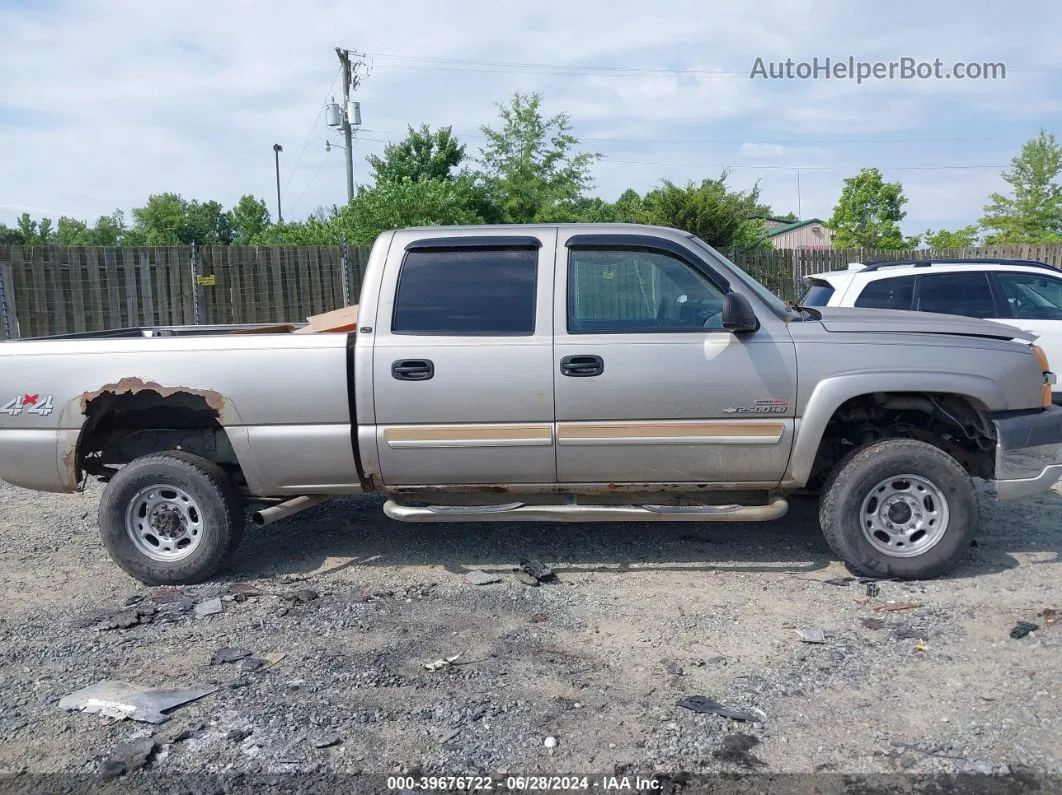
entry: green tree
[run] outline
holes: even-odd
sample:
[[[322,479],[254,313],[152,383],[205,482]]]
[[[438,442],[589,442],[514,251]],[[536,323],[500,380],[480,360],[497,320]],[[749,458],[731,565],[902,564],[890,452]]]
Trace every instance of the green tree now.
[[[1010,195],[994,193],[990,196],[991,202],[985,206],[981,226],[989,232],[985,240],[987,244],[1010,243],[1049,243],[1062,241],[1062,188],[1057,181],[1062,169],[1062,149],[1056,141],[1055,136],[1041,129],[1038,136],[1023,145],[1021,153],[1012,160],[1012,170],[1001,175],[1010,187]]]
[[[862,248],[901,249],[913,242],[903,237],[899,223],[907,214],[902,208],[907,202],[900,183],[886,183],[879,168],[862,169],[855,177],[846,178],[840,198],[826,226],[833,230],[833,244],[835,248]]]
[[[956,230],[948,230],[942,229],[934,231],[930,229],[926,231],[923,237],[925,246],[932,250],[944,250],[971,247],[975,245],[978,235],[978,227],[974,225],[969,225]]]
[[[144,206],[133,210],[135,222],[134,231],[150,246],[187,245],[194,243],[205,245],[228,244],[232,239],[232,230],[229,217],[217,201],[200,202],[196,200],[188,201],[176,193],[151,194]]]
[[[243,195],[234,208],[229,211],[229,224],[232,230],[232,242],[239,245],[248,245],[270,225],[270,216],[266,203],[250,195]]]
[[[337,242],[342,239],[353,244],[365,245],[371,243],[381,231],[409,226],[474,224],[483,222],[483,217],[475,208],[480,199],[477,188],[468,178],[453,181],[425,180],[414,182],[386,183],[372,188],[360,187],[351,204],[339,210],[329,222],[336,235]]]
[[[124,214],[119,210],[108,216],[100,216],[89,233],[91,245],[101,246],[138,245],[138,241],[130,240],[129,236],[130,230],[127,229]]]
[[[83,246],[92,244],[90,230],[86,222],[65,216],[61,216],[57,222],[55,236],[56,244],[62,246]]]
[[[406,181],[447,180],[454,178],[454,170],[465,160],[465,146],[452,136],[452,127],[445,127],[432,132],[427,124],[423,124],[418,130],[409,125],[407,136],[400,142],[387,144],[382,158],[372,154],[365,159],[369,162],[376,185]]]
[[[508,223],[523,223],[547,220],[553,216],[570,212],[566,207],[575,203],[592,184],[590,169],[600,154],[576,151],[579,140],[572,134],[569,117],[562,113],[547,119],[541,114],[541,97],[537,94],[526,95],[515,93],[509,105],[497,105],[501,120],[499,130],[484,125],[481,129],[487,140],[479,153],[484,184],[501,221]]]
[[[22,232],[17,228],[8,227],[6,224],[0,224],[0,245],[24,245],[25,243]]]
[[[682,188],[667,180],[645,197],[644,220],[649,223],[681,229],[694,234],[715,248],[724,249],[737,248],[746,249],[768,246],[766,229],[762,222],[763,216],[770,214],[770,208],[759,203],[759,184],[746,192],[729,190],[726,183],[730,173],[724,172],[718,179],[705,179],[698,185],[691,181]]]

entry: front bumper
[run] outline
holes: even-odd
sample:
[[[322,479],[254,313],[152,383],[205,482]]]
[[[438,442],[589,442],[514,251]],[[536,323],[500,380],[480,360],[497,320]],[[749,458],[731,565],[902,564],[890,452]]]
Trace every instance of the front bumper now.
[[[1050,405],[1041,412],[993,418],[996,434],[995,484],[998,500],[1017,500],[1048,491],[1062,476],[1062,406]]]

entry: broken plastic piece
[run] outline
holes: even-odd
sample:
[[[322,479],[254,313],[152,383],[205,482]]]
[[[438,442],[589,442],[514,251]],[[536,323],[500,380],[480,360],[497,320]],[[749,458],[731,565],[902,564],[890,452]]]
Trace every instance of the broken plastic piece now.
[[[1011,638],[1016,639],[1020,639],[1025,637],[1040,627],[1038,625],[1030,622],[1022,621],[1018,621],[1014,628],[1009,633]]]
[[[750,712],[741,711],[729,708],[707,697],[698,695],[687,697],[677,702],[678,706],[703,714],[714,714],[737,720],[748,721],[758,721],[759,717]]]
[[[450,657],[438,659],[430,663],[424,665],[425,669],[429,671],[436,671],[449,666],[462,655],[458,654]]]
[[[466,573],[463,579],[466,584],[476,586],[480,586],[499,582],[500,578],[496,575],[490,574],[481,570],[473,570]]]
[[[225,647],[215,651],[210,661],[211,665],[237,662],[245,658],[250,657],[251,653],[249,650],[232,647]]]
[[[888,602],[888,603],[876,606],[873,608],[874,612],[893,612],[919,608],[922,604],[912,603],[902,603]]]
[[[127,718],[150,723],[163,723],[170,717],[162,713],[216,692],[217,688],[202,690],[167,690],[147,688],[116,680],[104,680],[61,698],[58,705],[63,710],[79,710],[89,713],[100,713],[110,717],[121,719]]]
[[[222,612],[223,608],[220,597],[215,597],[199,603],[195,605],[195,618],[201,618]]]
[[[826,643],[824,630],[816,627],[809,627],[807,628],[800,628],[795,630],[802,640],[807,643],[822,644]]]

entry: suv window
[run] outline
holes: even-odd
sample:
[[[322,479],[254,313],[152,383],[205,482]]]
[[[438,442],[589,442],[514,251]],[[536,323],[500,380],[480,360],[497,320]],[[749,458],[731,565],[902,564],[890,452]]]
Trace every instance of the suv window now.
[[[913,298],[915,275],[887,278],[869,282],[855,301],[854,306],[858,307],[903,310],[910,310]]]
[[[538,251],[531,249],[415,250],[406,255],[398,281],[391,333],[400,334],[471,335],[530,335],[534,334],[537,266]]]
[[[722,328],[723,293],[702,274],[678,258],[666,252],[644,249],[574,249],[570,252],[568,280],[568,329],[570,333],[683,331]]]
[[[814,279],[808,281],[808,287],[798,303],[802,306],[814,307],[819,306],[828,306],[830,298],[834,295],[834,289],[827,281]]]
[[[919,277],[917,304],[915,308],[919,311],[960,315],[983,318],[993,317],[997,315],[987,273],[967,273],[926,274]]]
[[[1013,318],[1020,319],[1039,319],[1062,320],[1062,279],[1030,274],[998,273],[997,277],[1002,286]]]

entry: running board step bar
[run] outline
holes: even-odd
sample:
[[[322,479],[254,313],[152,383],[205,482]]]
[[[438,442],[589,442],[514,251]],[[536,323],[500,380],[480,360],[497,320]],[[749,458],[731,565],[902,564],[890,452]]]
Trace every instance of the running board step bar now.
[[[546,522],[622,522],[626,521],[655,522],[697,521],[738,522],[766,521],[781,518],[788,511],[788,503],[783,497],[773,497],[770,503],[763,505],[700,505],[686,506],[641,504],[633,505],[604,505],[582,504],[532,505],[516,502],[499,505],[473,506],[436,506],[412,507],[388,499],[384,505],[384,514],[393,519],[406,522],[501,522],[523,521]]]

